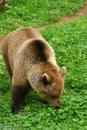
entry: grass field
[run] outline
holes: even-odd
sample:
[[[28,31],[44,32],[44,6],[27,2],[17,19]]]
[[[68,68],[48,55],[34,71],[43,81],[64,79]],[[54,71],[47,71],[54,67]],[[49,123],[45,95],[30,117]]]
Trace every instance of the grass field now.
[[[0,12],[0,35],[7,34],[7,32],[9,32],[19,27],[26,26],[34,26],[36,27],[42,25],[47,25],[47,24],[59,21],[61,17],[67,15],[71,15],[75,13],[77,11],[82,8],[85,3],[86,0],[66,0],[60,1],[62,0],[56,0],[54,3],[54,0],[28,0],[30,1],[22,0],[11,0],[11,1],[6,7],[4,11]]]
[[[10,87],[10,83],[7,72],[4,65],[1,53],[0,56],[0,130],[54,130],[87,130],[87,16],[85,16],[85,17],[65,23],[56,25],[52,25],[49,27],[44,28],[46,29],[40,29],[39,31],[50,44],[53,47],[56,54],[58,64],[61,66],[65,65],[67,69],[67,73],[65,77],[65,88],[63,94],[61,98],[61,108],[58,110],[53,107],[49,105],[44,104],[40,95],[33,91],[26,98],[24,110],[22,111],[18,114],[14,116],[11,112],[11,102]],[[14,7],[10,5],[6,7],[7,9],[5,13],[5,14],[0,13],[0,35],[3,36],[18,27],[24,26],[29,26],[29,25],[28,21],[23,20],[23,18],[18,16],[18,12],[16,12],[12,11],[14,9],[17,11],[21,8],[19,8],[20,4],[17,4],[18,8],[16,7],[16,3],[17,2],[13,1],[15,6]],[[17,20],[22,21],[17,24],[18,25],[12,23],[12,18],[14,12],[15,14],[15,20]],[[39,25],[41,25],[36,21],[32,21],[32,19],[30,19],[31,23],[30,22],[30,26],[34,26],[34,24]],[[82,0],[76,3],[74,7],[75,9],[75,6],[81,7],[83,2]],[[45,22],[41,22],[41,24],[45,24],[49,23],[49,19],[47,22],[45,18]],[[69,1],[64,0],[65,3],[68,2],[70,7],[72,7],[71,1],[69,4]],[[5,16],[10,16],[5,19],[3,19]],[[9,22],[6,27],[6,20]],[[63,15],[61,11],[60,15]],[[24,8],[25,14],[27,13],[26,12]],[[62,6],[62,2],[60,1],[60,2]],[[26,14],[26,16],[22,16],[24,17],[28,16]],[[67,5],[67,9],[68,11],[68,7]],[[35,18],[37,17],[32,16]],[[24,0],[21,1],[24,2]],[[18,3],[20,3],[19,0]],[[28,6],[27,3],[26,6]],[[32,3],[34,2],[33,0]],[[74,3],[76,2],[75,0]]]

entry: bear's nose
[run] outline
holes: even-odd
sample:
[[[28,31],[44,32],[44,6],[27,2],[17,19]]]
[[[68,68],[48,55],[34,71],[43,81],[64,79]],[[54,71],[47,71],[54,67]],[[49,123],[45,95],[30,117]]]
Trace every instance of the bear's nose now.
[[[60,109],[61,107],[62,106],[58,105],[54,107],[57,109]]]

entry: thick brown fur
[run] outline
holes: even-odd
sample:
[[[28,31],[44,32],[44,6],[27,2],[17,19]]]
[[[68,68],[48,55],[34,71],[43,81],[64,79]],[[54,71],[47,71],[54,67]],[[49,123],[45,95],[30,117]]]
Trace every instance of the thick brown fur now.
[[[0,38],[0,43],[1,45],[3,41],[4,39],[5,38]]]
[[[49,103],[55,106],[55,107],[59,107],[60,105],[60,98],[62,91],[64,87],[63,75],[64,75],[66,71],[65,67],[61,68],[57,65],[56,61],[55,54],[52,48],[36,30],[32,28],[22,28],[17,30],[16,30],[8,34],[6,38],[4,39],[2,47],[2,51],[4,60],[11,80],[12,88],[12,101],[13,105],[12,112],[15,113],[19,112],[24,103],[24,99],[30,87],[31,87],[38,92],[42,94],[45,100]]]

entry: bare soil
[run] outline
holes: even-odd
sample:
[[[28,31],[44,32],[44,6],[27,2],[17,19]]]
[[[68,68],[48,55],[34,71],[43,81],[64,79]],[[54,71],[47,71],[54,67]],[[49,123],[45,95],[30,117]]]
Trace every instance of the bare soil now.
[[[53,23],[48,25],[38,26],[40,27],[34,27],[37,29],[42,29],[49,26],[61,23],[66,22],[79,18],[87,15],[87,3],[81,10],[77,12],[73,15],[71,16],[67,16],[61,17],[60,21],[58,22]]]
[[[66,22],[80,17],[87,15],[87,5],[85,5],[82,10],[81,9],[78,13],[77,11],[73,16],[67,17],[69,16],[64,17],[63,16],[59,22]]]

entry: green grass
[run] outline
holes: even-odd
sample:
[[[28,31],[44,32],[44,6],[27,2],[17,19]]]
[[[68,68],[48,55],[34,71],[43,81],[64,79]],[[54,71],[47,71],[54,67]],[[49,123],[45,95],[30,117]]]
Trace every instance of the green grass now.
[[[12,0],[6,7],[4,11],[0,12],[0,35],[6,34],[14,29],[15,29],[22,26],[33,26],[38,27],[36,26],[44,25],[55,22],[59,21],[61,17],[67,15],[71,15],[75,13],[77,11],[81,9],[84,5],[86,0],[55,0],[28,0],[30,1],[22,0]]]
[[[10,81],[6,70],[4,64],[2,57],[0,53],[0,130],[87,130],[87,16],[84,17],[70,22],[69,22],[57,25],[50,26],[40,30],[39,31],[50,44],[53,47],[56,54],[57,60],[58,63],[61,67],[65,65],[67,69],[67,73],[65,77],[65,87],[64,92],[61,98],[61,108],[58,110],[51,106],[52,105],[47,105],[43,103],[43,99],[40,96],[40,95],[33,91],[27,96],[24,109],[18,114],[14,116],[11,112],[11,102],[10,85]],[[63,2],[59,1],[55,1],[55,4],[53,5],[52,2],[50,4],[49,0],[44,4],[44,3],[39,0],[34,1],[32,0],[30,4],[31,10],[31,12],[33,7],[32,4],[36,7],[36,14],[35,12],[31,15],[34,19],[30,19],[30,15],[28,20],[24,20],[24,17],[28,17],[28,8],[29,4],[27,0],[26,5],[27,6],[22,6],[26,3],[23,4],[24,0],[20,1],[18,0],[18,2],[13,0],[13,5],[11,4],[6,7],[6,11],[0,13],[0,35],[3,36],[18,27],[24,26],[33,26],[47,24],[54,21],[51,21],[44,18],[44,21],[40,16],[40,21],[37,20],[39,13],[44,12],[41,14],[45,15],[45,10],[50,11],[44,8],[46,3],[47,6],[51,7],[51,4],[52,4],[54,9],[54,10],[57,9],[56,2],[58,2],[61,4],[58,4],[59,8],[64,5],[63,10],[65,14],[63,14],[61,10],[59,17],[60,17],[67,14],[67,10],[69,15],[70,13],[70,9],[81,8],[79,7],[83,6],[83,1],[73,1],[64,0]],[[40,9],[37,5],[38,1],[43,11],[39,12],[38,10]],[[14,17],[14,23],[11,22]],[[26,15],[22,14],[23,10]],[[20,16],[18,12],[22,13],[21,14]],[[54,13],[52,9],[53,14],[55,15],[55,12]],[[21,12],[20,9],[20,5],[21,7]]]
[[[10,85],[7,74],[6,70],[5,70],[3,62],[1,57],[0,66],[0,105],[1,103],[0,110],[0,130],[7,130],[5,129],[12,130],[27,130],[25,129],[34,130],[82,130],[86,130],[87,128],[87,76],[87,17],[83,17],[83,18],[70,22],[63,24],[51,26],[42,30],[40,30],[41,33],[45,38],[53,47],[55,51],[58,63],[61,66],[65,65],[67,68],[67,74],[65,77],[65,89],[61,99],[62,107],[58,110],[49,105],[47,105],[43,104],[42,99],[37,93],[33,91],[27,97],[25,104],[24,110],[17,115],[13,116],[11,113],[11,106]]]

